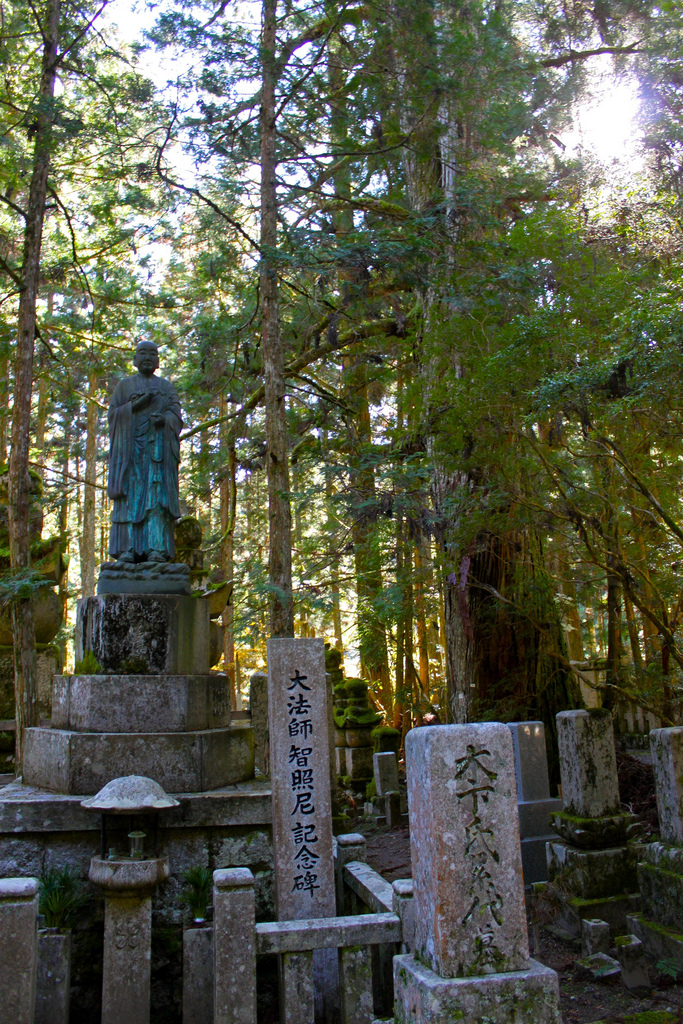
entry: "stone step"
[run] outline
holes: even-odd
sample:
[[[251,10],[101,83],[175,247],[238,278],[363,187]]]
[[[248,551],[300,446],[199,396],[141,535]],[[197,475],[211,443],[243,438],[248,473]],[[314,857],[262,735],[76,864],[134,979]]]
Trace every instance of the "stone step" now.
[[[239,724],[229,728],[180,732],[116,733],[97,733],[41,728],[26,729],[23,780],[28,785],[63,794],[94,794],[114,778],[133,774],[147,776],[157,782],[168,792],[201,792],[253,778],[253,732],[249,726]]]
[[[227,676],[215,675],[89,675],[55,676],[53,681],[52,728],[91,733],[133,733],[186,732],[229,727],[231,719]]]

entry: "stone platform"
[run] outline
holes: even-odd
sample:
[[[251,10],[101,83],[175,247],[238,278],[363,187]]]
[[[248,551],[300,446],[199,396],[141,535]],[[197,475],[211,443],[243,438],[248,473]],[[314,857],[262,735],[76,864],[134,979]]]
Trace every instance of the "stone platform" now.
[[[27,784],[58,793],[93,795],[114,778],[135,774],[148,776],[170,793],[193,791],[201,792],[253,778],[253,734],[249,724],[245,723],[229,728],[181,732],[132,733],[84,732],[36,727],[26,730],[24,760],[24,779]]]

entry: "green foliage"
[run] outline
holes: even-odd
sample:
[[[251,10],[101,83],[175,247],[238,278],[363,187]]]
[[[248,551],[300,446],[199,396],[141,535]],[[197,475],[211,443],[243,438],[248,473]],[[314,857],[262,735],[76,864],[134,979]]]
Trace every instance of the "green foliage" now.
[[[82,659],[75,664],[74,671],[74,675],[97,675],[102,674],[103,670],[96,658],[94,654],[91,650],[86,650]]]
[[[11,570],[0,574],[0,607],[6,607],[22,600],[29,600],[34,597],[45,584],[45,580],[40,572],[32,568],[18,570]]]
[[[183,872],[183,880],[186,886],[181,896],[181,900],[189,909],[194,919],[201,920],[205,919],[212,892],[212,873],[208,868],[197,865],[189,868]]]
[[[45,918],[46,926],[61,929],[71,927],[78,918],[79,914],[88,903],[90,898],[84,889],[77,873],[67,866],[60,868],[49,868],[42,871],[39,880],[39,911]]]
[[[676,982],[681,972],[677,961],[670,958],[665,958],[658,961],[655,968],[662,974],[670,978]]]

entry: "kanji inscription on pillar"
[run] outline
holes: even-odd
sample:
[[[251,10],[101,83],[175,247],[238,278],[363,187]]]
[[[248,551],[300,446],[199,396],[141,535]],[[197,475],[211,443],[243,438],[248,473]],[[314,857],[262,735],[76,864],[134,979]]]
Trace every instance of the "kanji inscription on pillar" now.
[[[323,639],[278,639],[270,639],[267,646],[270,737],[270,760],[273,814],[273,831],[277,916],[279,920],[291,920],[335,915],[335,900],[332,839],[327,693]]]

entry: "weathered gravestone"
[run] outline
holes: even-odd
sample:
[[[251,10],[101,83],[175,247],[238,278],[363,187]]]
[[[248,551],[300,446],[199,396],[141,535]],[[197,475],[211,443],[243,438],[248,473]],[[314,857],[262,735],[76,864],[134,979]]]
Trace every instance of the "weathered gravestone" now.
[[[254,765],[263,776],[268,777],[270,772],[269,740],[268,701],[268,678],[266,673],[259,671],[252,673],[250,679],[250,698],[249,702],[252,728],[254,737]]]
[[[550,798],[549,779],[544,727],[541,721],[508,723],[513,742],[523,871],[525,886],[547,879],[546,842],[554,838],[550,826],[551,815],[562,811],[562,800]]]
[[[414,895],[415,953],[394,958],[396,1024],[442,1024],[456,1020],[466,1024],[488,1020],[491,1024],[560,1023],[557,974],[529,959],[512,743],[508,727],[497,723],[429,727],[412,730],[405,739]]]
[[[683,781],[683,727],[655,729],[649,734],[656,788],[657,804],[662,841],[649,844],[642,849],[643,859],[637,866],[643,912],[628,916],[628,930],[641,940],[646,951],[657,959],[672,959],[677,963],[679,970],[683,971]]]
[[[561,837],[547,843],[548,876],[551,881],[561,875],[573,895],[566,903],[564,919],[560,922],[571,933],[580,935],[582,918],[598,918],[608,922],[614,935],[624,931],[627,914],[636,909],[635,876],[635,851],[627,842],[629,830],[635,820],[632,814],[622,811],[619,795],[612,718],[609,711],[600,709],[561,712],[556,717],[564,810],[554,816],[551,828]]]
[[[330,775],[330,749],[328,692],[322,639],[277,639],[267,640],[270,757],[276,910],[279,921],[330,917],[336,914]],[[337,1003],[338,970],[335,951],[316,950],[311,960],[315,983],[316,1019],[334,1020]],[[280,989],[286,993],[294,982],[295,967],[299,984],[308,990],[312,979],[298,977],[309,970],[309,958],[288,963],[284,957]]]

